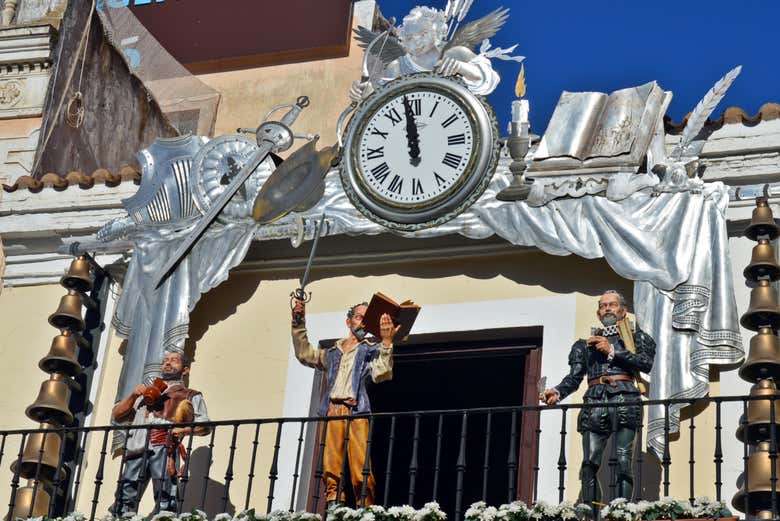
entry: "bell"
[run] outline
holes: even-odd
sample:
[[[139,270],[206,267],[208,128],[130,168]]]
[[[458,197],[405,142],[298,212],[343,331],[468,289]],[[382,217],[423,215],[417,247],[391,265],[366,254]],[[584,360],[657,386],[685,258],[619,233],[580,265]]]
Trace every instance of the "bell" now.
[[[758,244],[753,248],[751,262],[745,269],[743,273],[746,278],[755,281],[762,277],[767,277],[771,280],[774,281],[780,278],[780,266],[776,261],[773,248],[769,241],[765,239],[760,239]]]
[[[90,276],[90,267],[89,263],[84,256],[79,256],[72,261],[67,272],[60,280],[61,285],[68,289],[72,289],[79,292],[86,293],[92,289],[93,285]]]
[[[780,337],[774,334],[773,330],[768,327],[761,327],[757,335],[751,338],[748,358],[739,370],[739,376],[744,380],[754,383],[766,378],[772,378],[776,381],[780,381]]]
[[[8,521],[25,520],[31,517],[36,517],[48,515],[51,497],[40,482],[36,488],[33,483],[28,481],[27,485],[16,490],[16,492],[13,510],[7,518]]]
[[[776,239],[780,234],[780,229],[774,220],[772,211],[769,207],[766,197],[760,197],[756,199],[756,207],[753,211],[751,221],[745,230],[744,235],[748,238],[755,241],[760,236],[768,236],[770,241]]]
[[[28,436],[24,449],[19,470],[19,475],[27,479],[37,479],[51,482],[56,474],[60,461],[60,452],[62,441],[60,433],[55,431],[57,426],[43,422],[39,427],[47,431],[33,433]],[[11,468],[12,472],[16,472],[18,461],[12,464]]]
[[[68,294],[62,297],[58,309],[50,316],[48,320],[51,325],[60,329],[68,329],[76,331],[83,331],[85,328],[85,323],[82,317],[81,311],[82,303],[80,296],[76,291],[71,289]]]
[[[39,366],[44,372],[51,373],[62,373],[68,376],[73,377],[81,374],[82,368],[76,356],[76,341],[73,335],[67,330],[63,330],[60,335],[54,337],[49,353],[39,361]]]
[[[758,382],[757,386],[750,393],[750,397],[762,397],[777,396],[777,400],[764,399],[752,400],[748,403],[747,416],[747,426],[740,425],[736,434],[737,438],[742,442],[755,443],[769,440],[771,436],[771,430],[772,418],[771,413],[772,403],[774,403],[774,420],[776,432],[776,436],[780,439],[780,392],[778,392],[774,383],[769,378]],[[747,438],[745,435],[746,430]]]
[[[745,499],[749,494],[749,502],[750,514],[754,514],[760,511],[770,509],[772,492],[771,473],[772,459],[769,452],[770,442],[761,442],[754,453],[749,456],[747,467],[747,493],[744,485],[735,495],[732,501],[734,508],[745,513]],[[780,476],[780,458],[775,463],[776,476]]]
[[[780,308],[777,293],[770,281],[764,279],[757,282],[758,286],[751,291],[750,303],[750,307],[742,316],[740,320],[741,325],[747,329],[757,331],[762,327],[770,327],[776,330],[780,324]]]
[[[55,373],[51,375],[49,380],[42,382],[38,397],[35,402],[26,409],[26,415],[34,421],[43,423],[50,422],[59,425],[69,425],[73,420],[73,416],[69,409],[68,405],[70,397],[70,387],[66,376],[58,373]]]

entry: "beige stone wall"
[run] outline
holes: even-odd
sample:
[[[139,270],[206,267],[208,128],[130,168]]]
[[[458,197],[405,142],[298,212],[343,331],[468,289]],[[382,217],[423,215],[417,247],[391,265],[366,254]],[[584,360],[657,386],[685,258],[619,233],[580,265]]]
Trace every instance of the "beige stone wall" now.
[[[201,75],[197,77],[222,95],[215,125],[215,135],[234,133],[238,127],[254,128],[273,105],[294,103],[298,96],[307,95],[312,104],[302,112],[293,127],[294,132],[317,134],[321,136],[320,147],[336,143],[336,122],[339,115],[350,103],[347,93],[352,82],[360,78],[363,53],[353,40],[348,57]],[[304,142],[297,140],[295,148]],[[283,110],[273,116],[281,117]]]

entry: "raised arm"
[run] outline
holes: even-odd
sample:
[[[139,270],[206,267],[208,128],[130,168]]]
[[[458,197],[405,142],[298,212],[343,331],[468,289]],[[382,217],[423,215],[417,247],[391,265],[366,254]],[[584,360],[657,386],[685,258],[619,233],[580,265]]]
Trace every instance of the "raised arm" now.
[[[297,321],[293,319],[291,331],[293,344],[296,358],[303,364],[309,367],[322,370],[326,370],[326,351],[317,349],[309,342],[305,325],[305,304],[301,301],[297,301],[292,314],[299,313],[301,319]]]

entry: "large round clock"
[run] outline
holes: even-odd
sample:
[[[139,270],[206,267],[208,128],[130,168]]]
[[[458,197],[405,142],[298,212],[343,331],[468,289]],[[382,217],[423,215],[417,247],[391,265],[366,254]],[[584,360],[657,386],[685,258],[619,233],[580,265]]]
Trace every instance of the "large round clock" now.
[[[345,137],[341,176],[346,194],[358,210],[372,220],[389,228],[402,231],[412,231],[441,224],[453,218],[473,204],[485,190],[496,168],[498,157],[498,135],[496,119],[491,106],[482,98],[471,93],[462,82],[430,73],[420,73],[402,77],[381,87],[364,101],[350,121]]]

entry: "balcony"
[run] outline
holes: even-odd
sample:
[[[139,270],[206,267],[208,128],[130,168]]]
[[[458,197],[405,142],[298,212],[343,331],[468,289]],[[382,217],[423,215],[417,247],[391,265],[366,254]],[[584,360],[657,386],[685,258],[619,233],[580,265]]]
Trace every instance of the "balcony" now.
[[[374,467],[362,466],[362,483],[372,470],[376,479],[375,502],[386,506],[406,504],[418,507],[429,501],[437,500],[451,519],[460,521],[471,503],[481,500],[493,505],[520,499],[530,503],[541,498],[552,500],[577,499],[579,458],[569,453],[580,441],[572,422],[584,404],[568,404],[549,407],[502,407],[456,410],[433,410],[346,417],[249,419],[178,425],[209,426],[209,435],[184,437],[173,470],[182,473],[175,502],[177,513],[201,509],[212,515],[223,512],[234,513],[253,507],[258,511],[301,510],[324,512],[326,497],[322,478],[325,447],[322,424],[346,420],[346,437],[356,419],[367,419],[368,439],[366,446]],[[741,459],[741,470],[750,480],[739,480],[738,502],[749,511],[770,510],[777,518],[776,411],[775,396],[754,395],[639,402],[643,408],[660,405],[666,412],[662,455],[658,458],[636,449],[634,456],[634,500],[671,496],[686,500],[703,495],[730,502],[723,489],[735,482],[723,456]],[[163,443],[159,433],[150,435],[152,426],[117,426],[0,431],[0,462],[23,461],[12,465],[8,509],[17,516],[87,512],[90,520],[103,516],[119,497],[119,484],[128,459],[110,456],[112,443],[118,436],[126,440],[116,448],[126,447],[128,434],[139,429],[147,445]],[[604,503],[615,497],[616,447],[607,446],[600,475]],[[366,484],[353,491],[345,462],[338,477],[338,493],[345,493],[347,504],[362,506],[368,494]],[[676,403],[698,413],[684,418],[679,429],[687,438],[686,448],[671,431],[668,412]],[[128,510],[148,513],[155,507],[151,486],[141,501],[130,506]],[[558,453],[539,454],[541,437],[556,437]],[[725,442],[732,444],[738,428],[742,454],[724,454]],[[751,451],[747,443],[764,442],[765,453]],[[560,427],[553,431],[541,429],[551,420]],[[165,444],[171,441],[170,425],[164,427]],[[642,433],[638,433],[635,446],[644,448]],[[348,441],[340,443],[346,460]],[[768,466],[757,460],[763,458],[776,464]],[[768,416],[762,420],[757,413],[764,410]]]

